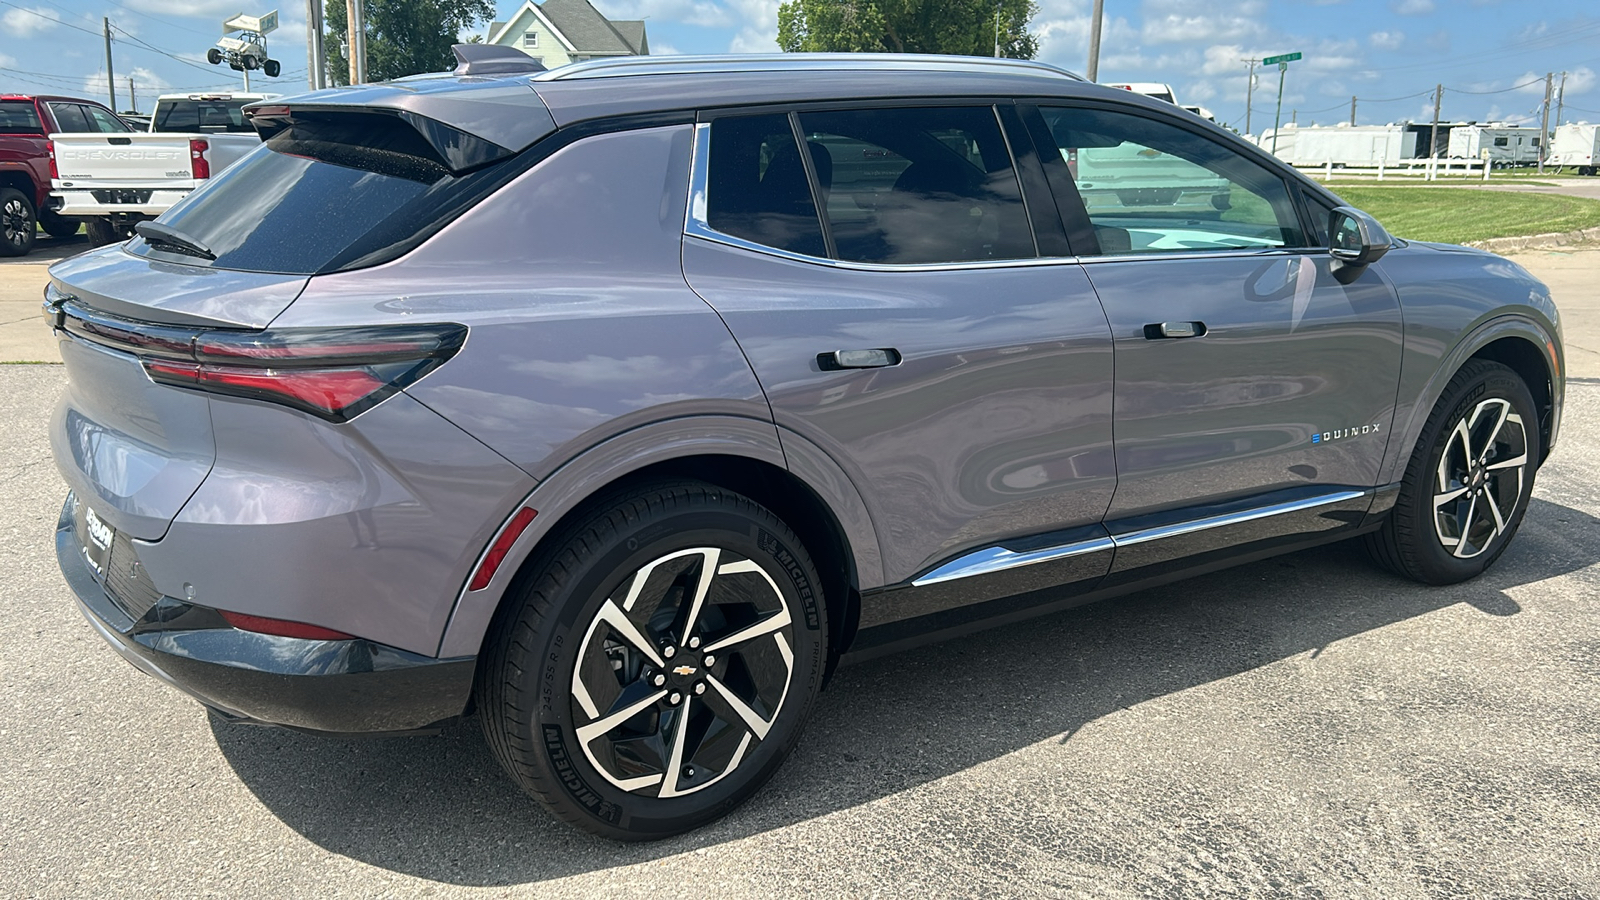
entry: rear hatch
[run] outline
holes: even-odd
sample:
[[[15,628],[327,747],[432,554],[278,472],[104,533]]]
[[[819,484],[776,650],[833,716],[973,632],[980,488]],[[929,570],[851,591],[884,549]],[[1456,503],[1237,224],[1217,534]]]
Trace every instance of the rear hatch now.
[[[208,397],[224,393],[281,403],[336,422],[365,408],[358,401],[330,411],[274,383],[279,378],[339,375],[338,390],[376,380],[386,390],[420,371],[461,336],[346,329],[312,334],[267,328],[296,298],[312,275],[372,265],[401,255],[515,175],[518,152],[420,115],[372,107],[386,95],[365,85],[365,106],[342,107],[323,96],[315,108],[263,108],[263,145],[157,219],[163,229],[53,265],[44,313],[59,337],[69,381],[52,424],[52,449],[66,482],[98,520],[133,538],[158,540],[211,469],[216,457]],[[530,89],[521,86],[531,107],[520,118],[550,120]]]

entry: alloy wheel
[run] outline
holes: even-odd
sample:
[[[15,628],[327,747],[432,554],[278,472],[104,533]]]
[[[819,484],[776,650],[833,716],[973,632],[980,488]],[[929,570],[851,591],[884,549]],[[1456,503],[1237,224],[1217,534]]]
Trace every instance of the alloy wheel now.
[[[34,227],[32,217],[25,203],[20,199],[12,197],[0,209],[0,231],[8,244],[20,245],[26,237],[28,231]]]
[[[756,561],[718,547],[697,547],[666,554],[636,570],[603,602],[582,640],[572,676],[571,704],[578,742],[595,770],[617,788],[646,797],[671,798],[701,791],[731,774],[767,736],[789,694],[794,672],[794,620],[790,605],[774,578]]]
[[[1432,501],[1436,534],[1442,545],[1456,558],[1469,559],[1484,553],[1505,532],[1525,487],[1528,459],[1528,442],[1524,422],[1507,399],[1492,397],[1477,404],[1472,411],[1458,420],[1449,434],[1439,461]]]

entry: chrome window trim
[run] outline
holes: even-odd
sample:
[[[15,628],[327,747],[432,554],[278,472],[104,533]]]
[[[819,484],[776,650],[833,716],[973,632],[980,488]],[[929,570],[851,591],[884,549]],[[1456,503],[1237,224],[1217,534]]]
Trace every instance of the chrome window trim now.
[[[905,264],[859,262],[811,256],[773,247],[716,231],[708,223],[708,190],[711,122],[700,122],[695,124],[695,135],[691,159],[691,174],[684,228],[685,236],[795,262],[844,270],[879,272],[923,272],[1064,265],[1078,263],[1078,257],[1038,257],[1018,259]]]
[[[912,586],[918,587],[1068,558],[1089,553],[1179,536],[1368,497],[1372,494],[1372,490],[1349,490],[1179,523],[1092,539],[1040,550],[1019,553],[1000,547],[990,547],[960,556],[913,580]]]
[[[1199,250],[1176,252],[1157,252],[1084,256],[1076,258],[1079,263],[1087,265],[1120,262],[1143,262],[1165,260],[1189,260],[1198,259],[1294,257],[1329,253],[1328,248],[1304,247],[1300,248],[1246,248],[1203,251]]]
[[[532,77],[533,82],[553,82],[644,75],[732,74],[741,72],[854,71],[922,72],[933,71],[956,73],[995,72],[1035,76],[1052,80],[1087,81],[1079,75],[1055,66],[1030,60],[981,57],[958,57],[918,54],[859,54],[825,53],[779,54],[676,55],[672,56],[626,56],[575,62]]]
[[[999,547],[989,548],[962,556],[912,581],[913,586],[924,586],[984,574],[1068,558],[1093,552],[1112,549],[1115,545],[1111,538],[1098,538],[1057,547],[1019,553]]]

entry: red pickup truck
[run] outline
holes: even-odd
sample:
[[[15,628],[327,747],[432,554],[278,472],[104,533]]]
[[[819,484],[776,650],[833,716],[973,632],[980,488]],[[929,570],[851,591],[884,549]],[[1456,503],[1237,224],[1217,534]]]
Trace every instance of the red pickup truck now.
[[[35,243],[36,223],[52,236],[65,237],[77,232],[79,221],[61,216],[44,207],[51,191],[52,164],[48,134],[66,132],[126,133],[132,129],[103,105],[91,101],[59,96],[0,94],[0,256],[19,256],[27,253]]]

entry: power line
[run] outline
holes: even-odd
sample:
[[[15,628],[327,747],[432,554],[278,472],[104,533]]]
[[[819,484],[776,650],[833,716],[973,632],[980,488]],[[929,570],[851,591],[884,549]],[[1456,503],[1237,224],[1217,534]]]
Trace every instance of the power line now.
[[[1474,95],[1488,95],[1504,93],[1521,89],[1544,81],[1544,78],[1538,78],[1528,82],[1503,89],[1490,91],[1471,91],[1451,88],[1447,89],[1455,93]]]

